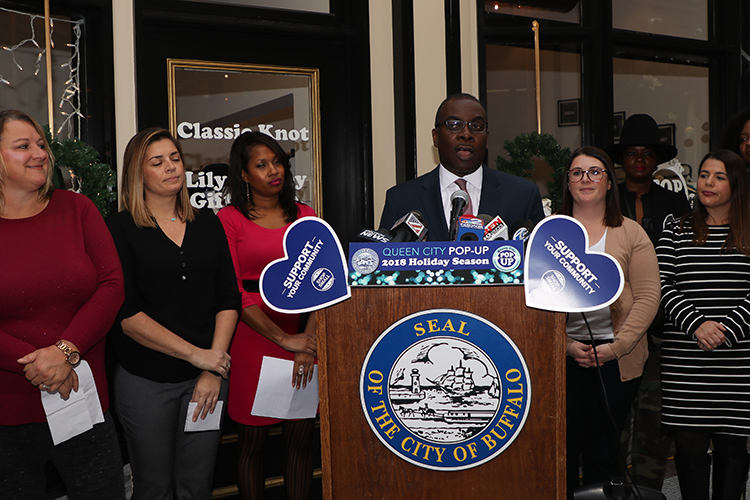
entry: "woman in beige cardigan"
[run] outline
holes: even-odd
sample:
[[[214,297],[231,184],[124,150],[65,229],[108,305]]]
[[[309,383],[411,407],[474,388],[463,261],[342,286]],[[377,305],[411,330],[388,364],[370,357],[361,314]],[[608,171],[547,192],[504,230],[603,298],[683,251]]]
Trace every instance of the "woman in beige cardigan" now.
[[[583,464],[583,484],[605,481],[620,474],[619,437],[648,355],[645,333],[658,310],[660,294],[658,266],[654,249],[645,231],[635,222],[622,216],[619,206],[613,164],[605,152],[595,147],[582,147],[574,152],[567,170],[561,213],[576,218],[585,228],[588,235],[589,250],[608,254],[617,260],[623,272],[624,286],[620,297],[609,307],[586,313],[569,313],[567,324],[567,450],[568,498],[573,498],[573,490],[579,486],[579,466]]]

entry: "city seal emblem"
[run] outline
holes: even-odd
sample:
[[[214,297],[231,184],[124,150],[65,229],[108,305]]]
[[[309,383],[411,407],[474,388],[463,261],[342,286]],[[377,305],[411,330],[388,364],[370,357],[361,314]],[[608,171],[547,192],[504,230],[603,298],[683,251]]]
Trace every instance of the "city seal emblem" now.
[[[415,465],[433,470],[454,471],[475,467],[493,459],[509,447],[524,426],[531,405],[531,384],[525,361],[517,347],[501,329],[482,317],[463,311],[447,309],[433,309],[419,312],[403,318],[384,331],[371,347],[363,365],[360,378],[360,398],[363,411],[372,430],[384,445],[401,458]]]

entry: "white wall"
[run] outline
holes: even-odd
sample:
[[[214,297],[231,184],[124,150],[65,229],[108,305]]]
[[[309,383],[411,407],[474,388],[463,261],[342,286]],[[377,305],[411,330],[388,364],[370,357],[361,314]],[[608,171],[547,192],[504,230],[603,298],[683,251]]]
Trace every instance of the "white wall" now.
[[[370,53],[371,75],[376,75],[371,83],[373,174],[374,212],[374,223],[377,228],[384,203],[385,191],[396,182],[395,133],[394,135],[395,109],[393,83],[393,42],[391,1],[371,0],[369,4],[370,28]]]
[[[417,170],[419,175],[429,172],[439,162],[437,151],[432,144],[431,134],[436,110],[447,94],[445,57],[445,8],[443,0],[414,0],[414,44]],[[370,0],[370,20],[372,87],[373,172],[374,222],[378,224],[385,198],[385,191],[395,184],[395,137],[393,133],[393,62],[391,2],[384,0]],[[461,24],[461,74],[463,91],[477,96],[479,87],[478,74],[477,19],[476,3],[472,0],[461,0],[460,6]]]
[[[134,25],[133,0],[113,0],[113,37],[114,59],[115,97],[116,135],[116,159],[119,187],[122,171],[122,160],[125,148],[129,139],[138,132],[136,113],[136,83]]]

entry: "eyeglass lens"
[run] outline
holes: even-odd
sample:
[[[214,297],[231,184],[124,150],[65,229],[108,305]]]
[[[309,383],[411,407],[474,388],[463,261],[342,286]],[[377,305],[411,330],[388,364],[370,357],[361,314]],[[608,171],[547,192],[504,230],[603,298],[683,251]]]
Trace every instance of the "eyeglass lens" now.
[[[584,173],[586,174],[591,181],[596,182],[600,181],[605,171],[601,169],[594,168],[587,170],[573,170],[568,172],[568,176],[572,182],[578,182],[582,180]]]
[[[451,132],[458,132],[463,130],[464,126],[468,125],[470,131],[476,133],[481,133],[487,130],[487,122],[481,121],[473,122],[467,122],[460,120],[447,120],[443,122],[445,125],[447,130]]]

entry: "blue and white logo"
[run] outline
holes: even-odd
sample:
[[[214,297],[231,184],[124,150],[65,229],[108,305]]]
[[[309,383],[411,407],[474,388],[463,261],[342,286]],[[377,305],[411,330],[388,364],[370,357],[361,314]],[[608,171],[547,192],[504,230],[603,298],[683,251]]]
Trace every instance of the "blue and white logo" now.
[[[545,310],[565,312],[586,312],[606,307],[615,301],[621,293],[624,285],[623,273],[617,260],[605,253],[590,251],[588,235],[583,225],[572,217],[560,215],[547,217],[536,226],[530,238],[525,261],[525,294],[527,306]]]
[[[511,272],[516,270],[521,263],[521,253],[514,247],[510,245],[506,245],[497,249],[493,254],[492,261],[495,268],[502,272]]]
[[[265,303],[273,310],[284,313],[300,313],[318,310],[348,299],[351,294],[346,278],[346,259],[339,241],[331,226],[325,221],[316,217],[302,217],[291,224],[285,232],[283,241],[284,257],[271,262],[264,269],[260,278],[260,293]]]
[[[528,371],[520,351],[502,330],[484,318],[464,311],[446,309],[425,310],[404,318],[390,326],[373,344],[363,365],[360,381],[360,397],[363,410],[370,427],[384,445],[401,458],[415,465],[433,470],[454,471],[472,468],[493,459],[510,446],[523,427],[530,409],[531,387]]]
[[[372,273],[377,269],[380,263],[380,259],[377,252],[370,248],[363,248],[356,251],[352,257],[352,268],[358,273],[365,275]]]

